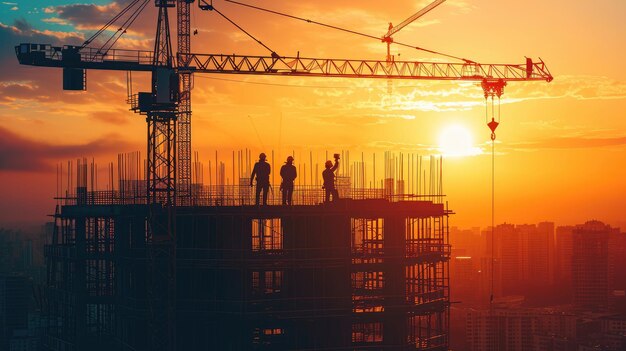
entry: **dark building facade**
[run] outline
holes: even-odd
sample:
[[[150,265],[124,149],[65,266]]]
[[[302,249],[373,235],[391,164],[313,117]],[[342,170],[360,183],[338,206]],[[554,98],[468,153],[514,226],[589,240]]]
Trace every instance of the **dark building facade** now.
[[[9,350],[11,339],[13,339],[15,332],[28,329],[28,311],[29,295],[30,291],[27,278],[23,276],[9,275],[0,275],[0,349],[5,350]]]
[[[607,311],[612,307],[614,290],[616,285],[616,264],[618,260],[616,248],[619,237],[619,229],[613,228],[598,221],[589,221],[584,224],[576,226],[573,232],[572,276],[573,288],[573,301],[576,308],[581,310],[602,311]]]
[[[50,350],[152,350],[158,339],[163,338],[180,350],[348,350],[369,349],[392,350],[448,350],[449,299],[448,264],[448,211],[442,204],[431,201],[391,201],[387,199],[346,200],[326,204],[287,206],[179,206],[173,214],[160,208],[137,204],[104,205],[90,204],[62,206],[57,212],[52,244],[46,247],[48,286],[46,310],[49,322],[45,343]],[[170,249],[150,235],[158,222],[174,223],[176,244]],[[166,274],[169,268],[176,274]]]

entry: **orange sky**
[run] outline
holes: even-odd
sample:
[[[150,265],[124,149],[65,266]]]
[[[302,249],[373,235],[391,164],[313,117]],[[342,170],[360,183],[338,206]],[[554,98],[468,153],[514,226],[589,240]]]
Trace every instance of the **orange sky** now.
[[[526,223],[551,220],[560,224],[581,223],[591,218],[626,227],[626,71],[622,67],[626,59],[626,2],[620,0],[584,1],[529,1],[449,0],[396,35],[396,40],[486,63],[524,63],[524,56],[544,59],[555,78],[554,82],[510,83],[502,100],[502,123],[497,132],[496,181],[496,222]],[[440,133],[453,124],[468,130],[480,155],[444,159],[444,188],[450,207],[457,213],[450,222],[456,226],[483,226],[490,223],[490,177],[489,132],[485,124],[481,87],[468,83],[394,81],[392,97],[388,95],[386,80],[301,78],[221,75],[196,77],[193,99],[193,145],[202,158],[209,158],[215,150],[252,149],[277,150],[277,154],[342,149],[368,153],[390,151],[416,152],[427,155],[438,152]],[[80,42],[98,20],[114,13],[118,4],[103,6],[71,6],[38,8],[39,14],[1,21],[0,131],[0,224],[28,220],[42,220],[53,211],[54,162],[92,156],[101,164],[114,160],[117,153],[145,149],[145,120],[129,111],[125,103],[125,73],[88,72],[88,92],[73,93],[61,91],[60,70],[18,66],[12,48],[20,42]],[[216,0],[214,4],[279,54],[317,57],[385,59],[384,43],[244,9]],[[376,35],[383,35],[390,20],[395,25],[430,2],[401,0],[392,2],[344,0],[320,3],[312,1],[284,2],[258,0],[251,3]],[[193,10],[192,27],[200,32],[192,38],[193,52],[264,54],[268,53],[215,14]],[[154,17],[149,15],[139,21],[134,37],[119,44],[149,48]],[[392,47],[401,60],[448,60],[411,49]],[[138,74],[135,90],[147,90]]]

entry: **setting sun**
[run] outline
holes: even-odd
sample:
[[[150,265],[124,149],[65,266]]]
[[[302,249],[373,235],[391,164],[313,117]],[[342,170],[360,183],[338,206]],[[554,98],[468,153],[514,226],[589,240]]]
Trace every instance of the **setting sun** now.
[[[473,137],[470,131],[464,126],[456,124],[448,126],[440,133],[438,143],[438,150],[443,156],[452,157],[472,156],[482,154],[481,149],[473,145]]]

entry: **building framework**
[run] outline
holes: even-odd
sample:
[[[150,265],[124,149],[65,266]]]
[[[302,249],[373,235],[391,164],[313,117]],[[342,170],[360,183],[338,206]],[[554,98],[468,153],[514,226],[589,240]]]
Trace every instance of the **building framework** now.
[[[321,203],[322,194],[294,197],[295,206],[272,205],[259,207],[234,201],[244,196],[223,185],[221,194],[238,194],[229,201],[212,201],[219,197],[206,189],[198,199],[217,196],[196,206],[177,206],[175,216],[177,239],[175,247],[176,289],[172,295],[155,293],[155,289],[169,287],[153,271],[168,270],[168,262],[159,256],[160,241],[150,237],[150,225],[169,218],[166,207],[130,201],[141,186],[120,186],[124,191],[92,191],[87,189],[87,164],[77,166],[79,176],[75,193],[56,209],[54,236],[45,251],[48,273],[47,313],[50,317],[45,344],[52,350],[149,350],[157,327],[151,325],[155,315],[163,315],[162,306],[173,306],[174,334],[169,340],[180,350],[447,350],[449,337],[448,218],[451,213],[438,198],[385,195],[385,190],[351,191],[358,199],[347,198],[333,203]],[[174,303],[159,301],[164,296],[175,299]]]

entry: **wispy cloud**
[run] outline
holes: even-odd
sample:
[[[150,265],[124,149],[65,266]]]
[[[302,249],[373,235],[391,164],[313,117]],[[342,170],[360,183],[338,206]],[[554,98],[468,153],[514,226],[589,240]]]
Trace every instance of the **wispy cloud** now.
[[[530,141],[511,143],[507,143],[506,147],[511,149],[526,150],[557,149],[588,148],[601,148],[621,146],[626,146],[626,136],[616,137],[606,137],[602,138],[594,137],[582,137],[557,137]]]
[[[77,144],[55,145],[43,142],[28,139],[0,126],[0,171],[39,171],[51,169],[51,164],[55,161],[70,157],[89,156],[118,151],[122,148],[130,146],[129,144],[119,137],[115,135],[110,135],[82,144]]]
[[[57,19],[62,20],[71,25],[78,31],[91,30],[97,30],[119,13],[126,5],[126,1],[115,1],[105,5],[87,4],[72,4],[57,6],[45,7],[44,12],[50,14],[55,14]],[[146,34],[153,35],[152,30],[152,16],[141,16],[134,22],[131,35],[141,35]],[[148,7],[146,11],[152,11],[152,7]],[[138,6],[131,8],[131,11],[138,8]]]
[[[436,146],[432,145],[423,144],[415,143],[403,143],[395,142],[384,140],[376,140],[368,143],[366,146],[371,149],[378,150],[393,150],[402,151],[421,152],[427,154],[438,154],[438,150]]]
[[[509,103],[540,99],[547,99],[570,98],[578,100],[590,100],[597,99],[601,100],[616,99],[626,99],[626,82],[618,81],[614,79],[602,76],[572,75],[564,75],[562,76],[557,76],[554,81],[548,84],[544,84],[533,82],[525,82],[510,84],[505,90],[505,102]]]
[[[454,12],[456,14],[466,14],[472,11],[473,10],[477,9],[477,6],[472,4],[469,2],[465,0],[451,0],[446,2],[446,5],[455,9]]]
[[[78,38],[81,40],[84,40],[84,34],[79,32],[73,32],[55,31],[49,30],[47,29],[42,31],[40,30],[32,29],[33,33],[47,36],[57,38],[58,40],[65,41],[69,39]]]
[[[121,109],[116,109],[105,111],[98,111],[90,113],[90,118],[99,121],[109,124],[117,125],[121,125],[126,124],[130,122],[130,118],[132,117],[127,110]]]
[[[57,17],[53,17],[49,18],[46,18],[42,19],[43,22],[48,23],[58,24],[62,25],[66,25],[68,24],[67,20],[64,20]]]

